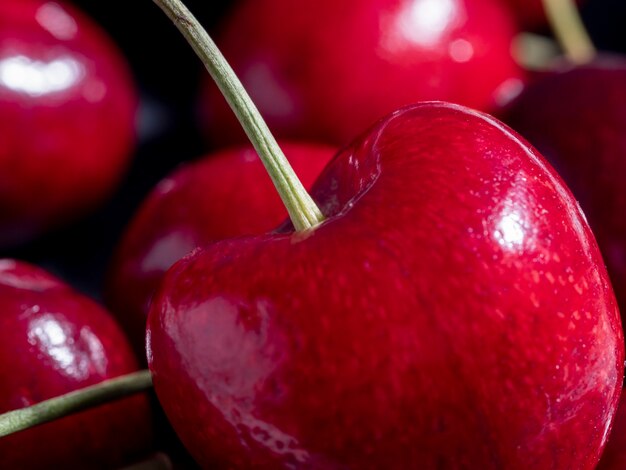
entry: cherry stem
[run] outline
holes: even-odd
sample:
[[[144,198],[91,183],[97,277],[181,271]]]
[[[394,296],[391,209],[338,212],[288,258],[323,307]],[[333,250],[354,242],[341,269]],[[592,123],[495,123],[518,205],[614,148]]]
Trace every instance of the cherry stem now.
[[[543,0],[544,9],[555,35],[569,60],[576,64],[583,64],[589,62],[596,54],[596,50],[590,37],[584,25],[577,6],[573,0]]]
[[[148,389],[152,386],[151,374],[147,369],[107,380],[97,384],[40,402],[32,406],[11,411],[0,415],[0,438],[17,432],[73,414],[95,406],[107,403]]]
[[[324,217],[318,207],[302,185],[248,94],[230,66],[206,31],[180,0],[153,0],[172,21],[187,40],[206,67],[240,122],[266,168],[282,200],[297,231],[311,229],[323,221]]]

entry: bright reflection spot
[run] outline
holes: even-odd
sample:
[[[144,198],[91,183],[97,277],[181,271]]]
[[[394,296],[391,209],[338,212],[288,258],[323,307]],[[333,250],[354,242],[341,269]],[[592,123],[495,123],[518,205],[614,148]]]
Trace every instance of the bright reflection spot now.
[[[59,285],[59,281],[40,272],[32,272],[28,273],[20,272],[15,261],[11,260],[2,260],[0,263],[0,284],[12,287],[12,288],[38,291],[42,291]]]
[[[60,57],[49,62],[37,61],[21,55],[4,58],[0,60],[0,85],[15,91],[25,93],[34,96],[39,96],[69,89],[82,79],[84,72],[83,66],[72,57]]]
[[[55,3],[50,2],[43,5],[38,9],[35,15],[35,18],[40,25],[56,38],[60,40],[69,40],[74,38],[78,30],[77,24],[73,18],[65,12],[61,6]]]
[[[269,393],[276,401],[285,393],[280,380],[271,385],[274,372],[280,367],[287,342],[281,331],[273,327],[273,308],[272,303],[262,299],[252,301],[214,297],[194,307],[190,314],[193,319],[193,326],[174,323],[171,334],[175,345],[181,345],[180,353],[185,368],[196,378],[196,383],[223,418],[230,423],[243,443],[253,441],[255,445],[266,449],[276,455],[285,456],[294,463],[288,468],[312,468],[311,457],[308,451],[302,447],[297,438],[271,422],[267,422],[257,415],[257,398],[267,397]],[[197,360],[201,357],[207,360]]]
[[[415,43],[423,45],[431,45],[438,42],[442,34],[449,26],[454,19],[457,11],[456,0],[412,0],[403,12],[399,15],[397,27],[404,37],[408,40]]]
[[[28,340],[30,344],[37,346],[43,352],[53,359],[59,369],[66,371],[69,375],[74,376],[79,372],[74,363],[74,356],[71,349],[67,343],[68,339],[66,332],[53,316],[46,315],[32,320],[28,334]]]
[[[524,230],[524,222],[520,212],[514,210],[509,212],[506,211],[501,214],[501,216],[496,225],[496,229],[494,233],[495,238],[501,246],[511,249],[519,247],[523,244],[525,235]]]
[[[107,363],[106,356],[103,344],[93,332],[88,327],[82,327],[80,331],[80,342],[86,346],[86,353],[84,360],[85,365],[96,371],[100,375],[105,375],[106,373]]]
[[[146,352],[146,356],[148,364],[152,364],[153,360],[153,355],[151,347],[151,329],[148,328],[146,331],[146,338],[145,342]]]
[[[523,82],[519,79],[515,78],[511,78],[506,80],[500,85],[498,87],[494,93],[494,99],[498,105],[503,106],[510,102],[520,94],[524,87]]]
[[[38,348],[40,352],[49,357],[53,362],[56,368],[66,375],[76,379],[85,379],[90,373],[92,368],[101,373],[106,372],[106,361],[102,344],[96,336],[87,328],[82,328],[79,335],[78,341],[75,341],[73,332],[70,327],[62,322],[54,315],[47,315],[36,317],[29,323],[28,340],[31,345]]]
[[[451,58],[456,62],[462,63],[467,62],[473,58],[474,54],[474,50],[472,45],[469,41],[462,39],[458,39],[449,44],[449,53]]]
[[[0,262],[0,272],[5,271],[12,270],[16,268],[18,263],[14,260],[10,259],[1,259]]]
[[[197,244],[193,236],[180,231],[175,231],[161,238],[150,247],[141,264],[141,269],[143,272],[164,271],[168,269],[177,261],[197,247]]]

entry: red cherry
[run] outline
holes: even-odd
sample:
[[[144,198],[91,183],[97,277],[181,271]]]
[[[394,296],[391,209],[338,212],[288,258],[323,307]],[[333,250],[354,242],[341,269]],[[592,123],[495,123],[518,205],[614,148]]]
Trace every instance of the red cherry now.
[[[557,175],[529,145],[493,118],[449,103],[423,103],[394,112],[336,157],[316,182],[312,193],[328,220],[313,230],[295,233],[275,233],[218,242],[179,261],[167,273],[148,313],[147,355],[157,395],[177,433],[201,465],[211,468],[559,468],[592,468],[597,463],[617,404],[623,376],[624,347],[618,309],[598,248],[577,203]]]
[[[108,313],[92,301],[75,292],[68,286],[39,268],[21,262],[0,259],[0,396],[0,413],[21,408],[137,370],[137,364],[126,339],[117,325]],[[130,462],[147,451],[151,438],[151,426],[147,396],[138,395],[74,415],[0,439],[0,452],[3,469],[59,468],[111,468]]]
[[[251,146],[226,150],[185,165],[161,182],[147,198],[130,224],[118,248],[109,274],[108,295],[109,304],[129,333],[138,351],[145,355],[145,325],[150,300],[164,273],[175,262],[194,249],[222,239],[263,233],[273,228],[287,218],[287,213],[261,161]],[[308,144],[283,143],[282,147],[304,185],[309,188],[335,151],[330,147]]]
[[[523,73],[511,58],[510,49],[515,30],[507,9],[491,0],[318,0],[305,5],[291,0],[256,0],[241,3],[224,26],[222,34],[216,41],[240,78],[272,130],[278,137],[296,137],[345,144],[377,119],[399,107],[420,100],[438,99],[456,102],[485,111],[501,100],[521,89]],[[205,109],[207,116],[207,131],[217,143],[245,141],[245,135],[215,86],[209,83],[206,88]]]
[[[134,118],[137,100],[127,65],[108,37],[95,24],[75,10],[63,4],[41,0],[5,0],[0,2],[0,245],[19,243],[84,212],[99,203],[111,193],[126,167],[134,142]]]
[[[509,107],[504,114],[508,123],[533,143],[551,162],[564,178],[580,202],[593,228],[613,282],[620,305],[626,307],[626,193],[626,170],[626,59],[615,57],[604,57],[591,64],[567,69],[544,77],[527,88]]]

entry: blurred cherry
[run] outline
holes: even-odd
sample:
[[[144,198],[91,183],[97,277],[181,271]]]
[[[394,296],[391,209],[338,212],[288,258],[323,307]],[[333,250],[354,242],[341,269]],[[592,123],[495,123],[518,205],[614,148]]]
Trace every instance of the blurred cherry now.
[[[134,122],[137,99],[128,68],[120,53],[98,26],[74,9],[61,3],[42,0],[2,0],[0,4],[0,247],[20,243],[78,216],[103,201],[114,189],[126,167],[134,145]]]
[[[216,41],[240,78],[272,130],[279,137],[298,137],[345,144],[377,119],[399,107],[416,101],[437,99],[461,103],[477,109],[488,110],[520,89],[525,75],[510,56],[511,42],[516,32],[509,10],[494,0],[319,0],[303,4],[290,0],[257,0],[239,3],[225,23]],[[203,107],[207,132],[215,143],[245,142],[244,134],[215,86],[207,82]]]
[[[22,262],[5,259],[0,262],[0,413],[20,408],[137,370],[137,362],[125,337],[108,312],[41,269]],[[0,452],[3,469],[69,468],[109,468],[130,463],[149,450],[152,432],[148,399],[143,395],[137,395],[70,416],[0,439]]]
[[[194,249],[222,239],[262,233],[272,229],[287,218],[287,212],[252,145],[222,151],[184,165],[162,181],[146,199],[130,224],[118,248],[108,276],[107,297],[108,303],[128,332],[139,354],[144,355],[146,317],[151,297],[167,269],[175,262]],[[335,149],[317,144],[284,142],[282,147],[296,172],[306,187],[310,186],[333,155]]]

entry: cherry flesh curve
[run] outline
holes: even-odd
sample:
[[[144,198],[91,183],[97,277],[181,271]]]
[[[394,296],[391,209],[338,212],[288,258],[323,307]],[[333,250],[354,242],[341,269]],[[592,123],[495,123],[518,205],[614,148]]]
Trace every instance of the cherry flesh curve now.
[[[145,325],[151,297],[167,269],[178,260],[196,248],[226,238],[263,233],[273,228],[287,218],[287,213],[261,161],[251,145],[221,151],[195,162],[186,164],[161,182],[147,198],[128,227],[117,250],[108,278],[107,297],[108,303],[128,332],[136,349],[145,357]],[[305,187],[309,188],[335,152],[333,148],[317,144],[292,143],[282,142],[281,147]]]
[[[604,452],[598,466],[598,470],[622,470],[626,468],[626,396],[622,390],[622,393],[614,422],[613,428],[610,435]]]
[[[137,99],[128,69],[121,55],[102,30],[79,12],[62,3],[39,0],[0,0],[0,247],[20,243],[83,213],[99,203],[111,193],[126,167],[134,144],[134,121]]]
[[[577,203],[558,176],[526,142],[491,117],[450,104],[423,103],[392,113],[337,156],[321,175],[311,192],[329,219],[311,233],[277,233],[218,242],[181,260],[167,272],[149,312],[147,337],[148,359],[158,398],[179,436],[201,465],[212,468],[420,468],[592,468],[597,463],[617,405],[623,374],[623,338],[617,305],[599,251]]]
[[[67,285],[40,269],[22,262],[4,259],[0,263],[0,413],[21,408],[137,370],[137,364],[126,338],[108,313],[92,301],[73,291]],[[146,395],[137,395],[11,435],[0,439],[0,455],[3,468],[25,469],[54,468],[111,468],[131,463],[150,449],[151,427],[149,404]]]
[[[626,173],[626,60],[615,57],[604,57],[591,64],[567,69],[547,76],[528,87],[504,112],[504,119],[515,129],[534,144],[557,169],[577,197],[588,218],[601,249],[613,282],[615,293],[623,310],[626,306],[626,205],[626,189],[624,182]]]
[[[524,73],[510,56],[511,42],[516,32],[507,9],[491,0],[319,0],[302,5],[289,0],[259,0],[240,3],[226,23],[217,43],[277,137],[304,138],[344,145],[379,118],[399,107],[421,100],[446,100],[489,111],[499,100],[505,100],[522,87]],[[215,85],[207,82],[205,90],[206,131],[216,143],[246,142],[246,136]]]

